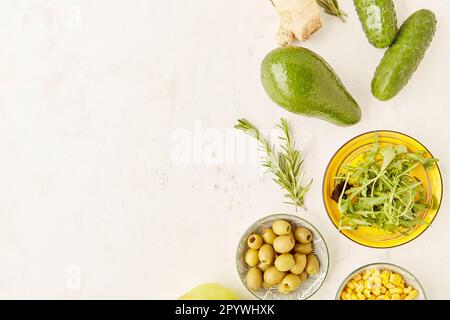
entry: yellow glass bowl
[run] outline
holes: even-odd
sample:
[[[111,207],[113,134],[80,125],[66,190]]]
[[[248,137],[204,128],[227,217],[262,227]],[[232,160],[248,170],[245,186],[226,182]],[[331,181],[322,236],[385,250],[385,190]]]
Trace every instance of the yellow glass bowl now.
[[[427,224],[421,224],[411,228],[399,230],[395,232],[384,231],[373,227],[360,227],[355,230],[340,230],[340,232],[353,241],[362,245],[375,248],[389,248],[398,246],[413,240],[425,231],[432,222],[437,214],[441,203],[443,189],[441,173],[437,164],[428,170],[421,168],[414,171],[415,177],[419,179],[422,183],[426,192],[426,199],[428,203],[433,203],[432,208],[425,210],[421,213],[420,218]],[[330,198],[335,186],[335,177],[342,173],[342,166],[354,163],[361,159],[364,153],[370,150],[374,142],[375,132],[379,137],[379,143],[380,147],[387,144],[396,145],[405,145],[410,152],[424,151],[426,157],[432,157],[431,153],[419,142],[411,137],[401,133],[392,131],[374,131],[365,133],[354,138],[349,141],[339,149],[330,161],[324,175],[323,184],[323,198],[326,210],[329,217],[335,226],[339,229],[340,213],[336,202]]]

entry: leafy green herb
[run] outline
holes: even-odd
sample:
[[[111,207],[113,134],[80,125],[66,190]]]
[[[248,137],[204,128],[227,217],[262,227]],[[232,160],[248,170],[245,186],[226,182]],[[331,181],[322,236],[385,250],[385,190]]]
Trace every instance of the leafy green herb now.
[[[427,200],[425,191],[421,182],[412,173],[421,166],[426,170],[434,166],[438,160],[433,158],[426,158],[422,152],[411,153],[402,145],[387,145],[380,148],[378,138],[376,134],[372,150],[363,155],[363,159],[358,162],[356,166],[343,166],[344,174],[334,178],[341,191],[338,202],[338,206],[341,214],[340,224],[342,229],[355,229],[361,226],[368,226],[390,231],[394,231],[404,228],[410,228],[424,223],[420,218],[420,213],[434,205]]]
[[[337,1],[338,0],[317,0],[317,3],[323,8],[326,13],[332,15],[336,16],[343,22],[345,22],[345,17],[347,17],[347,14],[343,11],[341,10]]]
[[[274,176],[273,181],[286,190],[285,197],[289,199],[288,203],[295,205],[296,207],[304,207],[304,196],[312,184],[312,179],[307,185],[302,185],[303,172],[301,172],[301,167],[303,163],[301,155],[299,151],[295,149],[295,144],[292,138],[288,124],[286,120],[282,118],[280,122],[277,126],[282,132],[282,136],[279,137],[283,143],[278,151],[269,141],[269,140],[262,136],[257,128],[246,119],[239,119],[235,128],[243,131],[253,137],[258,141],[260,146],[265,153],[263,164]]]

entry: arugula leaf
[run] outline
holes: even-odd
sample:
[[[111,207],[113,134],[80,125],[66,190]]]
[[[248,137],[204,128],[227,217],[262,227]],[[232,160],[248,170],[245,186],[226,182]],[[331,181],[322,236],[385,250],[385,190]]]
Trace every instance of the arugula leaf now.
[[[435,201],[426,198],[426,193],[420,180],[412,174],[420,166],[426,170],[432,168],[438,160],[434,158],[426,157],[423,152],[410,152],[405,145],[380,145],[376,134],[371,149],[363,155],[363,159],[355,165],[345,165],[342,176],[335,177],[336,185],[340,190],[341,194],[337,202],[341,214],[340,229],[356,229],[361,226],[369,226],[393,232],[398,230],[402,233],[402,229],[411,228],[424,223],[421,219],[422,212],[433,207]]]

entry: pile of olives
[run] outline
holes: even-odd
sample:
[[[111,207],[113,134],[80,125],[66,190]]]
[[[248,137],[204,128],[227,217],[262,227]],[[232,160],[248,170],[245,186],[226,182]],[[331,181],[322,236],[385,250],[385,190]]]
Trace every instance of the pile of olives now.
[[[303,227],[299,227],[294,230],[289,222],[284,220],[278,220],[272,223],[272,228],[266,229],[260,234],[253,234],[248,237],[247,242],[249,248],[245,254],[245,261],[250,268],[246,276],[246,283],[248,288],[254,291],[263,288],[267,289],[276,285],[280,293],[287,294],[297,289],[301,284],[305,282],[308,276],[316,274],[319,270],[319,262],[316,256],[312,253],[313,249],[312,244],[313,237],[311,232],[307,229]]]

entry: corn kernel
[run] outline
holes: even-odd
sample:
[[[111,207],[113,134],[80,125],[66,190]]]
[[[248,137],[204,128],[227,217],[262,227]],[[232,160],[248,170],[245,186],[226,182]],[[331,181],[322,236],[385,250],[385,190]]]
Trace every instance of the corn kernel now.
[[[350,281],[347,285],[348,288],[355,289],[356,287],[356,283],[357,285],[356,281],[352,281],[354,280]]]
[[[356,293],[358,300],[365,300],[366,298],[362,293],[358,292],[357,291],[357,295]]]
[[[363,280],[367,280],[369,277],[371,273],[370,274],[370,270],[366,270],[365,272],[364,270],[363,277],[362,275]]]
[[[373,281],[373,284],[378,287],[381,287],[382,283],[382,281],[380,277],[377,277],[379,278],[375,278]]]
[[[401,276],[401,275],[393,273],[393,274],[390,275],[389,280],[391,283],[397,286],[400,284],[403,279]]]
[[[348,293],[344,292],[341,294],[341,299],[344,300],[349,300],[349,298]]]
[[[418,294],[417,290],[412,290],[407,296],[405,299],[406,300],[413,300],[417,298]]]
[[[384,286],[388,289],[392,289],[397,287],[395,285],[391,283],[388,283]]]
[[[381,272],[377,269],[372,269],[372,273],[371,271],[372,275],[378,276],[380,273]]]
[[[370,290],[371,288],[372,290],[372,284],[369,280],[365,280],[364,282],[364,286],[365,288]]]
[[[357,296],[354,294],[353,293],[350,297],[350,300],[358,300]]]
[[[363,293],[367,298],[371,295],[371,291],[369,289],[365,289],[364,288]]]
[[[382,281],[383,282],[387,282],[389,281],[390,273],[387,271],[383,271],[382,273],[381,271],[380,277]]]
[[[355,275],[353,279],[356,281],[358,281],[362,278],[360,273],[357,273],[359,274]]]
[[[393,294],[391,299],[394,300],[400,300],[400,295],[396,293],[397,294]]]
[[[376,299],[377,300],[384,300],[385,298],[385,296],[383,295],[379,295],[381,296],[377,296]]]
[[[399,287],[395,288],[389,289],[389,292],[392,294],[401,294],[403,293],[403,289]]]
[[[382,294],[385,294],[387,292],[387,288],[383,287],[382,286],[380,290]]]
[[[403,291],[406,295],[407,294],[411,292],[413,290],[411,286],[409,286],[405,288],[404,287]]]
[[[364,288],[365,289],[363,284],[358,284],[355,289],[357,293],[359,293],[363,292]]]
[[[353,293],[353,289],[349,288],[348,287],[345,291],[349,294],[352,294]]]
[[[380,296],[381,294],[381,289],[377,287],[376,287],[372,289],[372,293],[376,296]]]

